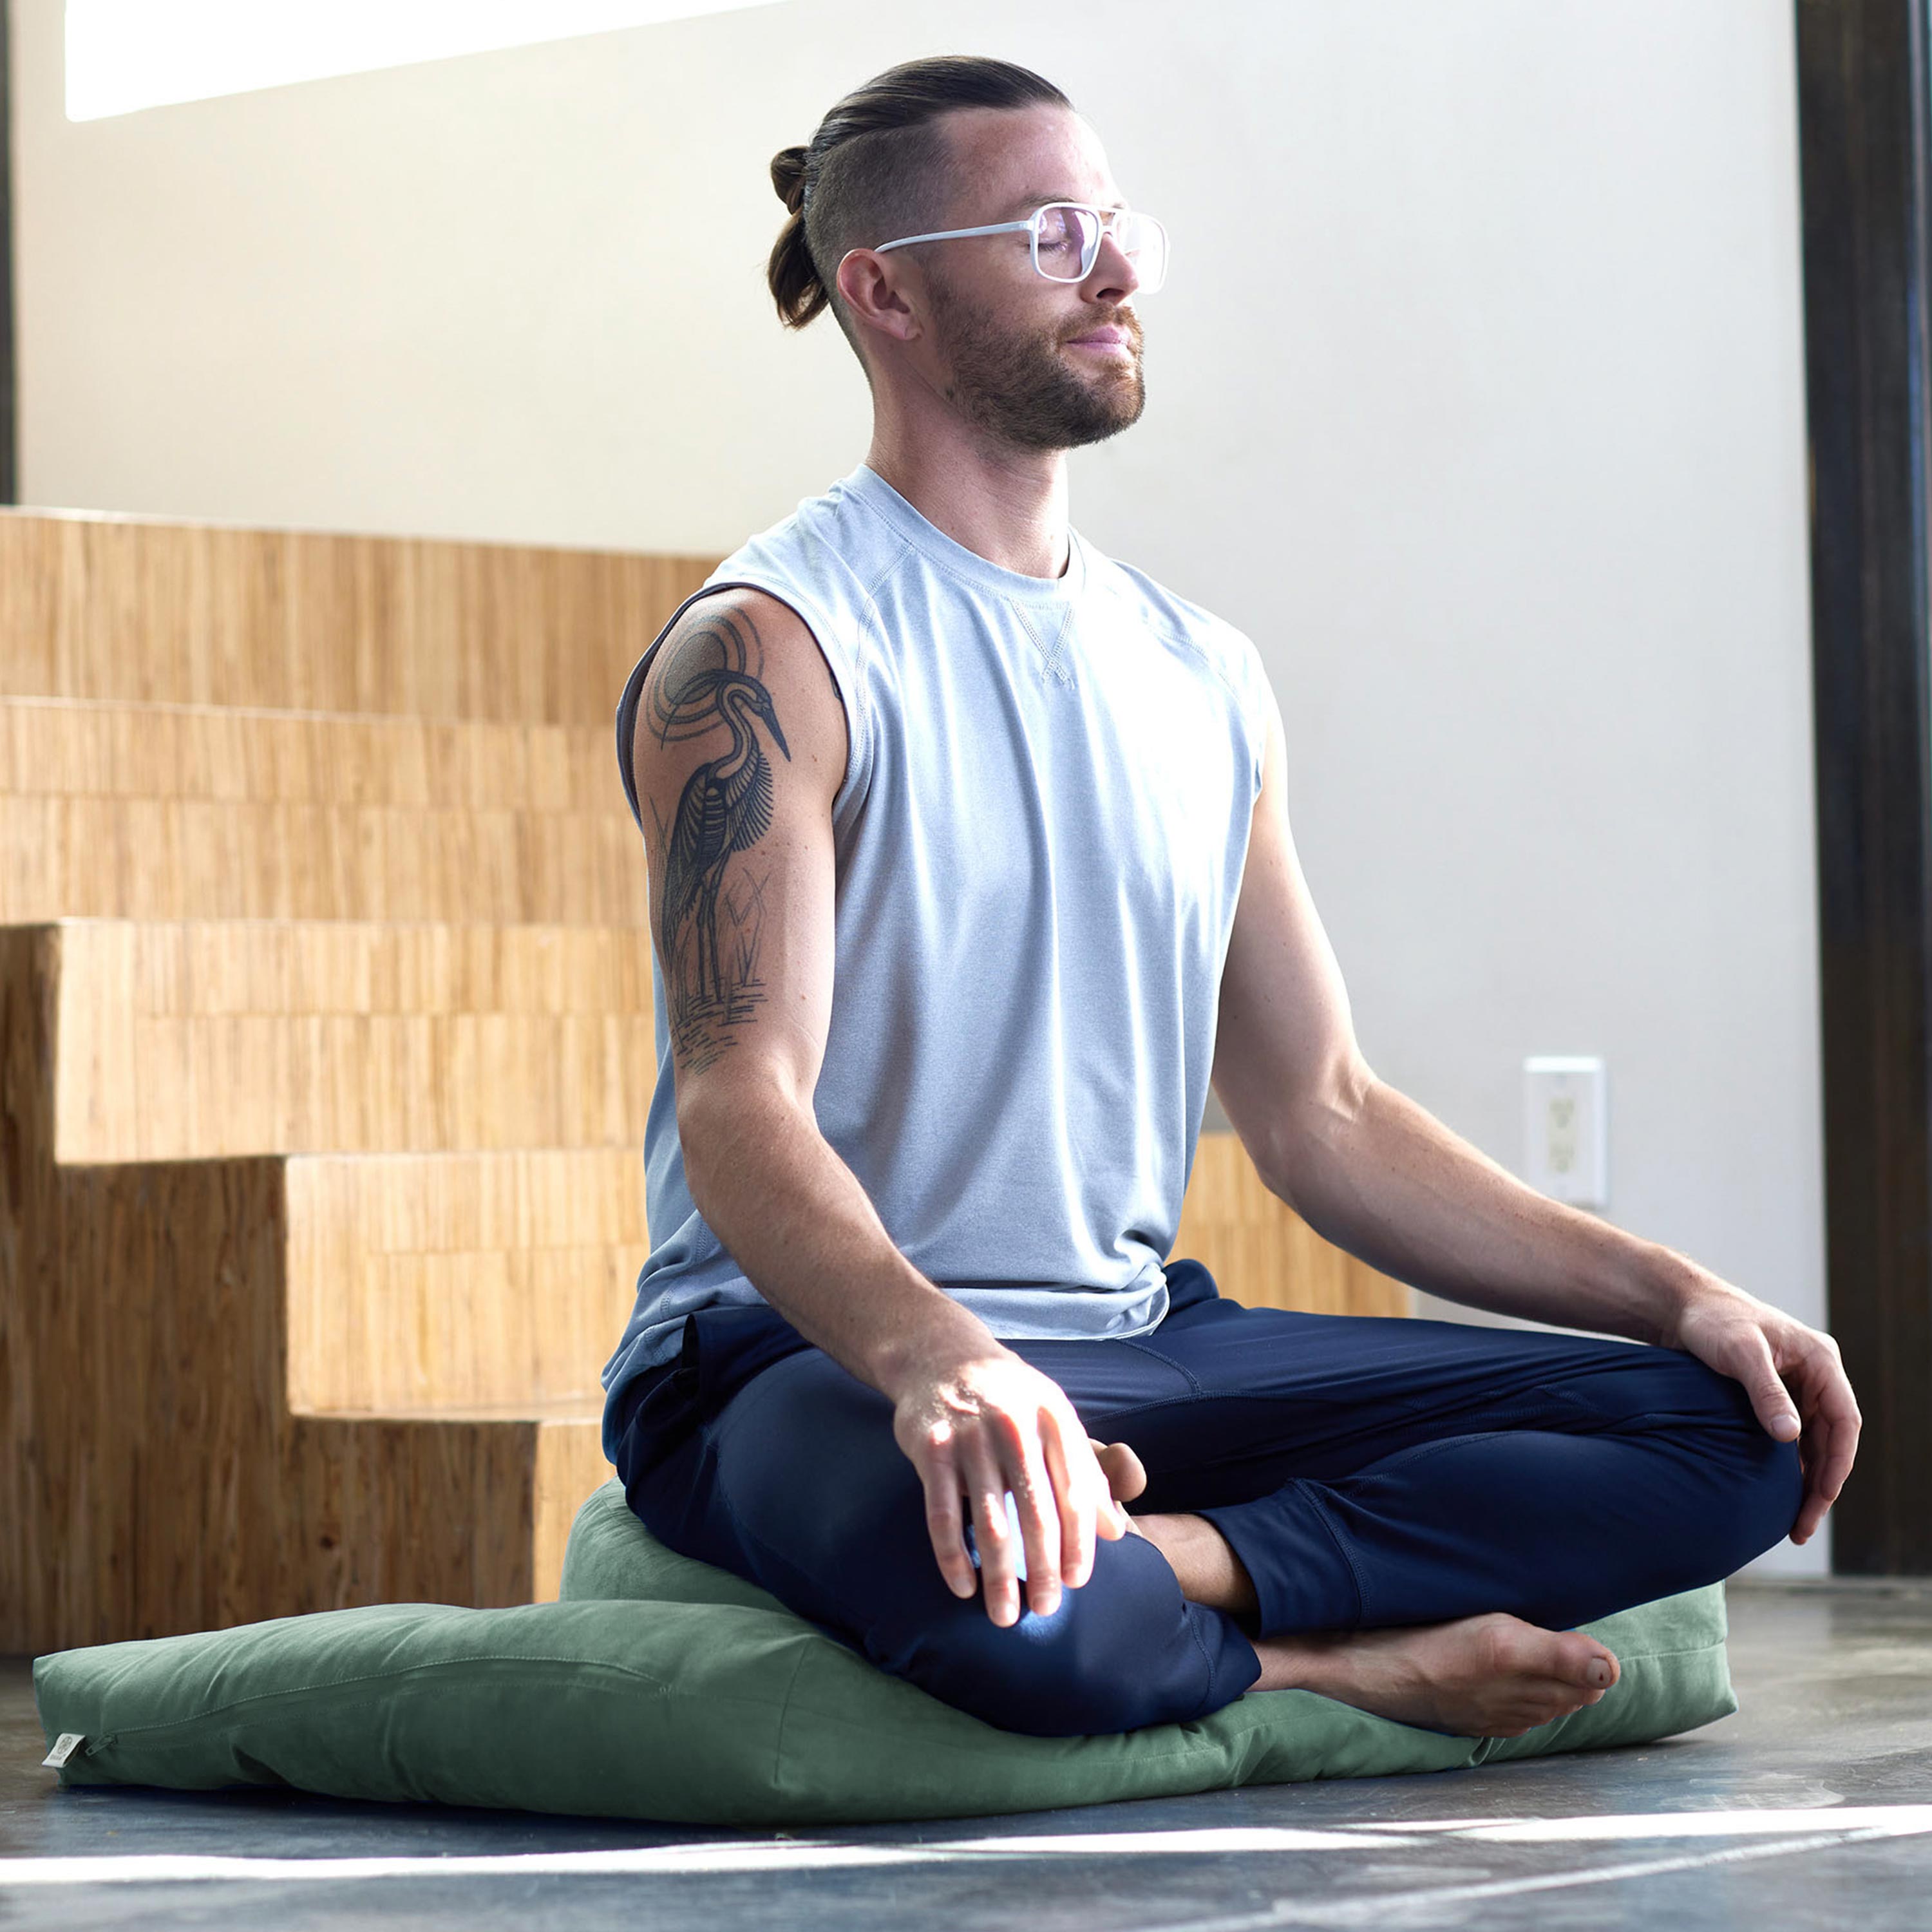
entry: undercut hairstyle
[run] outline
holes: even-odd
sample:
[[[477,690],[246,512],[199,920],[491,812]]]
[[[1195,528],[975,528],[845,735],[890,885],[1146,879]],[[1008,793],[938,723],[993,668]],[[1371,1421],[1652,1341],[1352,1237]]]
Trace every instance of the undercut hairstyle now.
[[[790,328],[803,328],[828,306],[871,380],[856,333],[835,286],[838,265],[850,249],[946,227],[956,184],[948,136],[940,118],[953,110],[974,107],[1018,110],[1043,104],[1072,109],[1072,104],[1060,88],[1029,69],[1000,60],[980,56],[941,56],[910,61],[889,69],[844,97],[825,115],[808,144],[781,149],[770,164],[773,186],[790,213],[768,259],[768,283],[782,321]]]

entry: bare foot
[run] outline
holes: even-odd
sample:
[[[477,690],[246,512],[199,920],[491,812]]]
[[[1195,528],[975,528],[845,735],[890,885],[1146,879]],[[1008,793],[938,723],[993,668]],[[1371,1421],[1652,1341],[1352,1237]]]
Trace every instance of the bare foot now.
[[[1264,1668],[1254,1690],[1303,1688],[1400,1722],[1460,1736],[1512,1737],[1600,1700],[1621,1674],[1616,1659],[1603,1645],[1581,1633],[1547,1631],[1504,1612],[1490,1612],[1435,1624],[1266,1638],[1255,1644]]]
[[[1500,1611],[1434,1624],[1280,1636],[1256,1641],[1263,1672],[1253,1689],[1305,1688],[1401,1722],[1462,1736],[1511,1737],[1598,1700],[1621,1675],[1616,1656],[1596,1640],[1575,1632],[1550,1632]],[[1245,1568],[1210,1521],[1195,1514],[1127,1516],[1128,1531],[1154,1544],[1168,1559],[1189,1600],[1240,1613],[1256,1609],[1255,1592]],[[1114,1498],[1123,1504],[1144,1492],[1146,1472],[1130,1444],[1090,1440]]]
[[[1250,1578],[1220,1532],[1204,1517],[1188,1514],[1149,1514],[1137,1518],[1122,1511],[1128,1532],[1155,1544],[1173,1568],[1184,1596],[1190,1600],[1239,1613],[1253,1612],[1258,1604]],[[1123,1504],[1144,1492],[1147,1480],[1144,1468],[1131,1446],[1124,1442],[1106,1444],[1089,1438],[1114,1501]]]
[[[1155,1544],[1174,1570],[1184,1596],[1190,1600],[1236,1612],[1252,1612],[1256,1607],[1256,1597],[1247,1573],[1219,1531],[1205,1517],[1187,1514],[1148,1514],[1137,1518],[1122,1510],[1128,1532]],[[1115,1501],[1124,1504],[1145,1491],[1145,1469],[1131,1446],[1124,1442],[1105,1444],[1088,1438]]]
[[[1254,1612],[1258,1604],[1250,1574],[1218,1529],[1205,1517],[1186,1514],[1149,1514],[1130,1520],[1130,1529],[1155,1544],[1172,1567],[1184,1598],[1192,1601],[1240,1615]]]

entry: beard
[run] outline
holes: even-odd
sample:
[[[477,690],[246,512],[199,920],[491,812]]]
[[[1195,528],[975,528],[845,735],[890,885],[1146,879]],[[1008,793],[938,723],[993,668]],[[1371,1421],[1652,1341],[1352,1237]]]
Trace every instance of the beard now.
[[[941,392],[970,423],[1008,446],[1025,449],[1060,451],[1095,443],[1115,435],[1137,422],[1145,406],[1140,322],[1131,308],[1123,308],[1108,320],[1126,334],[1131,357],[1099,358],[1066,346],[1066,337],[1004,328],[941,281],[930,284],[938,327],[951,364],[951,379]],[[1088,322],[1079,333],[1106,324]]]

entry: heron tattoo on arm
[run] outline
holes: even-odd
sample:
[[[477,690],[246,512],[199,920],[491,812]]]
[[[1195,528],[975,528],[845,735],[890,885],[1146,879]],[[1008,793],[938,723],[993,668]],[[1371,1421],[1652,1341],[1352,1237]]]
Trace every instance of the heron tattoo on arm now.
[[[650,720],[660,745],[727,729],[730,748],[694,768],[683,786],[670,827],[658,824],[658,942],[667,985],[671,1045],[688,1072],[707,1066],[734,1038],[730,1029],[751,1018],[764,995],[758,973],[760,886],[734,867],[731,888],[724,883],[728,863],[764,837],[772,820],[774,777],[753,722],[760,722],[788,762],[791,758],[770,694],[757,674],[763,663],[754,624],[742,614],[726,611],[700,620],[664,646],[669,659],[652,688]]]

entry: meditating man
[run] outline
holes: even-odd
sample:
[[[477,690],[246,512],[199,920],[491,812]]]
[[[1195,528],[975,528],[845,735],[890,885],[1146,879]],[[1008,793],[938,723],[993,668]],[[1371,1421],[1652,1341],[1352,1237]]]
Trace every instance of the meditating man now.
[[[1511,1736],[1601,1697],[1618,1661],[1575,1624],[1723,1577],[1785,1536],[1810,1538],[1851,1468],[1859,1418],[1833,1342],[1675,1252],[1540,1196],[1378,1080],[1367,1066],[1289,834],[1280,712],[1249,638],[1087,543],[1068,524],[1065,452],[1127,429],[1143,412],[1142,302],[1166,274],[1165,230],[1124,206],[1096,134],[1050,82],[1011,64],[963,56],[908,62],[850,94],[771,170],[790,213],[768,266],[781,317],[800,328],[828,307],[861,362],[874,409],[865,462],[726,560],[643,655],[619,707],[618,760],[647,848],[658,1065],[646,1133],[650,1250],[633,1317],[606,1370],[605,1442],[637,1516],[664,1544],[747,1576],[881,1666],[999,1726],[1046,1735],[1111,1732],[1206,1714],[1249,1690],[1298,1686],[1440,1732]],[[1172,1246],[1210,1082],[1264,1182],[1329,1240],[1438,1295],[1592,1334],[1244,1308]],[[1255,353],[1238,259],[1218,268],[1232,340]],[[728,462],[766,464],[770,450],[720,423]]]

